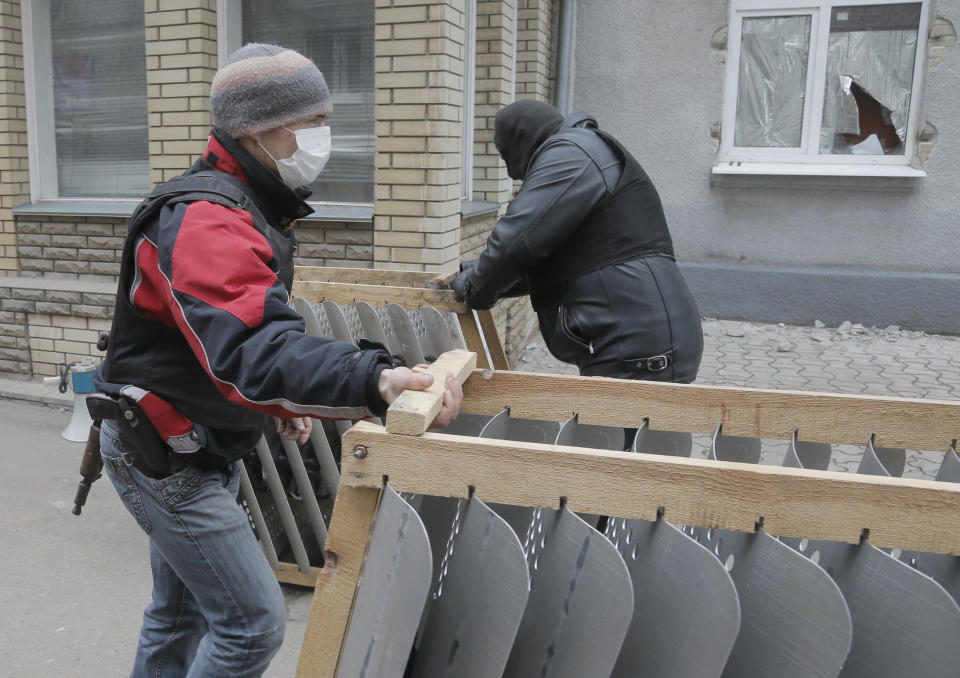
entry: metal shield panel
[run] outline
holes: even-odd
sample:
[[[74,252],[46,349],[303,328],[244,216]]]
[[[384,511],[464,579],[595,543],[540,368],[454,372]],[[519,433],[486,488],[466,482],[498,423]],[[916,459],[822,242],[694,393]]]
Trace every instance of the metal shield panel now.
[[[425,306],[420,309],[421,317],[426,333],[430,336],[435,350],[441,352],[458,349],[467,349],[466,343],[456,314],[451,312],[442,313],[433,307]]]
[[[715,552],[730,570],[741,603],[741,627],[723,674],[724,678],[835,678],[841,669],[851,647],[852,625],[850,613],[838,586],[818,565],[760,529],[754,533],[719,531]]]
[[[356,339],[351,333],[345,316],[339,305],[332,301],[325,299],[322,303],[322,307],[326,313],[333,335],[335,339],[352,343],[356,343]]]
[[[619,451],[624,449],[625,432],[623,428],[616,427],[580,424],[575,414],[560,427],[555,440],[555,444],[560,445]]]
[[[354,607],[342,652],[337,675],[343,678],[382,678],[402,676],[409,657],[417,627],[429,590],[432,572],[432,560],[426,531],[416,511],[389,486],[384,489],[370,540]]]
[[[938,582],[952,596],[954,600],[960,603],[960,556],[937,554],[913,551],[901,551],[895,548],[892,555],[902,561]],[[936,481],[947,482],[960,482],[960,461],[955,450],[952,446],[946,454],[936,477]]]
[[[412,678],[498,678],[502,675],[527,603],[530,583],[526,561],[519,541],[512,529],[480,500],[475,498],[463,501],[444,549],[429,612],[411,672]]]
[[[905,450],[901,448],[890,448],[874,447],[872,435],[869,440],[857,471],[858,474],[884,476],[901,477],[905,466]]]
[[[391,328],[396,340],[400,347],[400,353],[407,365],[411,367],[425,363],[425,356],[412,321],[404,308],[396,304],[388,304],[386,310],[390,323]]]
[[[291,303],[292,307],[299,313],[304,320],[306,333],[313,336],[324,336],[323,331],[320,324],[313,306],[301,298],[294,298]]]
[[[420,309],[421,317],[426,334],[430,339],[433,349],[437,354],[456,349],[466,349],[466,345],[462,335],[454,333],[444,317],[437,309],[426,305]]]
[[[561,426],[560,422],[529,419],[516,419],[511,417],[507,408],[492,418],[481,432],[480,437],[484,438],[548,444],[554,444]]]
[[[960,457],[957,453],[956,448],[952,446],[947,452],[935,479],[939,481],[950,482],[960,482]]]
[[[720,461],[748,463],[758,463],[761,455],[761,440],[756,438],[723,435],[722,426],[718,426],[713,438],[712,449],[713,458]]]
[[[472,414],[459,413],[455,420],[446,427],[441,429],[437,428],[431,428],[430,431],[443,433],[451,435],[469,436],[478,437],[488,422],[493,418],[488,415]]]
[[[831,573],[844,595],[853,619],[853,640],[849,656],[840,675],[844,678],[900,678],[907,676],[930,678],[955,678],[960,661],[960,608],[940,584],[865,541],[858,545],[811,541],[807,548],[813,553],[819,553],[819,563]]]
[[[369,340],[380,344],[387,348],[391,353],[399,353],[399,345],[395,343],[392,344],[382,324],[379,316],[376,310],[367,302],[357,301],[354,305],[356,309],[360,325],[360,336]]]
[[[632,451],[636,452],[674,456],[689,457],[692,450],[692,437],[691,433],[660,430],[651,430],[648,423],[638,429],[632,445]]]
[[[527,551],[533,568],[530,596],[504,676],[508,678],[607,678],[613,669],[633,612],[633,591],[626,565],[620,555],[608,540],[567,509],[543,512],[543,545],[536,551]]]
[[[560,428],[560,423],[538,420],[514,419],[510,417],[509,409],[505,409],[493,417],[484,427],[480,434],[480,438],[510,440],[551,444],[555,441]],[[513,527],[518,537],[523,541],[526,537],[534,512],[532,508],[495,503],[488,505]]]
[[[802,468],[817,470],[827,470],[829,466],[832,453],[832,446],[828,443],[822,443],[807,441],[802,441],[798,439],[798,431],[794,430],[791,440],[789,456],[791,452],[802,465]],[[788,466],[785,460],[783,465]]]
[[[662,518],[655,522],[613,518],[608,526],[609,531],[617,530],[614,542],[625,561],[632,579],[634,594],[634,614],[611,678],[717,678],[721,673],[735,641],[740,624],[740,605],[731,577],[714,555]]]

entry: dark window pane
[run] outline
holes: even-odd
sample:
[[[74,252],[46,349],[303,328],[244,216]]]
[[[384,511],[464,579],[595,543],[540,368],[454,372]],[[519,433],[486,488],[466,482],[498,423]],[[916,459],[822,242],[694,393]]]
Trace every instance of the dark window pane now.
[[[149,153],[147,119],[144,4],[127,0],[51,0],[51,32],[55,133],[59,190],[60,197],[139,197],[149,189]]]
[[[323,73],[331,92],[333,112],[328,122],[332,133],[332,155],[320,178],[314,185],[311,200],[338,202],[373,202],[374,138],[374,0],[244,0],[242,7],[243,42],[265,42],[291,48],[312,59]]]

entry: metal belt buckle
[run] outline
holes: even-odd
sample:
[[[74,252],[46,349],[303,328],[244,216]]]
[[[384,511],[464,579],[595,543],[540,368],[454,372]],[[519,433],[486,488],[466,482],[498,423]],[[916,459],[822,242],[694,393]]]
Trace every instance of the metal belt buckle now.
[[[119,457],[127,467],[134,467],[134,458],[128,452],[124,451]]]
[[[648,371],[655,372],[661,371],[665,369],[669,366],[669,357],[665,354],[659,355],[647,358],[647,367]]]

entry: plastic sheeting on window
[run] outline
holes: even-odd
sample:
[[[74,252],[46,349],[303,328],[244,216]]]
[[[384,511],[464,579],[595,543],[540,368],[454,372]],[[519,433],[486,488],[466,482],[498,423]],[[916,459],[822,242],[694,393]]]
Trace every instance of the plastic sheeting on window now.
[[[742,29],[734,145],[740,147],[799,147],[801,142],[809,49],[811,20],[809,15],[777,17],[747,18],[743,20]]]
[[[917,29],[843,32],[831,32],[829,37],[824,108],[820,147],[821,153],[850,153],[856,142],[873,130],[861,130],[861,119],[870,112],[861,108],[866,106],[875,108],[883,123],[895,132],[896,140],[891,133],[882,146],[884,152],[902,154],[910,108],[917,40]]]

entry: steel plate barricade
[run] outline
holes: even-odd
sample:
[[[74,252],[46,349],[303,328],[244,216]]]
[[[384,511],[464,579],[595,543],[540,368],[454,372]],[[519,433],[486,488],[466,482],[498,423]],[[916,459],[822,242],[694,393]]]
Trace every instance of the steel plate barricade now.
[[[465,372],[462,414],[447,431],[401,429],[391,418],[325,427],[299,463],[262,461],[275,506],[259,506],[250,482],[243,483],[251,520],[260,537],[276,523],[301,534],[263,545],[281,580],[316,587],[297,675],[430,677],[563,676],[675,677],[955,675],[960,661],[960,557],[960,461],[954,448],[960,427],[960,402],[670,384],[508,372],[490,317],[472,314],[424,273],[299,268],[292,302],[313,334],[365,339],[384,345],[399,363],[437,365],[464,346],[477,353],[479,369]],[[937,480],[901,479],[908,450],[946,450]],[[829,472],[833,444],[864,446],[859,473]],[[766,439],[787,441],[781,467],[760,454]],[[321,540],[322,562],[302,560]],[[692,454],[695,439],[711,441],[705,454]],[[316,503],[302,495],[309,486],[318,494]],[[285,443],[286,457],[302,452]]]

